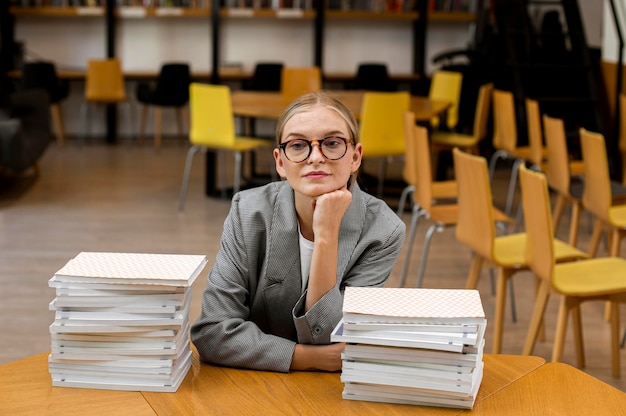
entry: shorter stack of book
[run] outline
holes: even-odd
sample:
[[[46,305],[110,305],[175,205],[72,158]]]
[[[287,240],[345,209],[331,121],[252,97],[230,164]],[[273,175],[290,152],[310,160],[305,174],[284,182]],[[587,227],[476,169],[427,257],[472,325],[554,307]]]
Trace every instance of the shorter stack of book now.
[[[347,342],[343,355],[341,380],[344,384],[343,399],[471,409],[482,381],[484,337],[486,321],[479,293],[475,290],[448,289],[369,288],[346,287],[344,296],[343,317],[331,335],[331,342]]]
[[[191,285],[207,263],[206,255],[194,255],[83,252],[72,259],[49,280],[49,285],[56,289],[56,297],[50,304],[50,309],[55,311],[55,319],[51,326],[51,352],[48,363],[53,386],[75,387],[119,390],[175,392],[191,366],[191,351],[189,341],[189,307],[191,299]]]

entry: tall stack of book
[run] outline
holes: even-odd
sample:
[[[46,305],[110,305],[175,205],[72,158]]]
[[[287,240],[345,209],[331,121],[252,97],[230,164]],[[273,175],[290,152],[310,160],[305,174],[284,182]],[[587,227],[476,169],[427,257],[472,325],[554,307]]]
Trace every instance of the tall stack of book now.
[[[479,294],[477,290],[346,287],[344,296],[343,317],[331,335],[331,342],[347,342],[343,355],[341,380],[344,384],[343,399],[472,409],[482,379],[484,338],[486,319]]]
[[[81,252],[57,272],[49,281],[49,286],[56,288],[56,297],[50,304],[50,309],[55,311],[55,319],[50,328],[52,345],[48,363],[53,386],[92,388],[118,390],[173,392],[177,390],[191,365],[191,351],[189,341],[189,310],[192,283],[207,263],[206,256],[200,255]]]

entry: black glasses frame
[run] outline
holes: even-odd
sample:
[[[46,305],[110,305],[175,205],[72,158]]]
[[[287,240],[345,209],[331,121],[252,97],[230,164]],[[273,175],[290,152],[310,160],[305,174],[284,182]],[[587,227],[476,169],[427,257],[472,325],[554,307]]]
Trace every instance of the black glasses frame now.
[[[309,140],[301,139],[293,139],[280,144],[279,143],[279,147],[283,152],[286,158],[292,162],[297,163],[301,163],[307,160],[310,156],[313,148],[312,144],[315,140],[318,143],[321,154],[328,160],[339,160],[343,158],[347,152],[349,141],[341,136],[331,136],[320,139]],[[336,140],[342,140],[345,145],[345,149],[342,155],[335,158],[331,158],[324,154],[323,147],[322,148],[324,141],[331,139]],[[306,155],[302,160],[293,160],[287,155],[286,148],[290,143],[295,141],[302,141],[307,143],[308,147],[308,151]]]

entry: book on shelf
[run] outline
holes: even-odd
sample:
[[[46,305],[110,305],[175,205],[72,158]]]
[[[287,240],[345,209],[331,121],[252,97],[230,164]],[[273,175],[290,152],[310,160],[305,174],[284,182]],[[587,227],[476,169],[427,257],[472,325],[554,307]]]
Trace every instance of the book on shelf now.
[[[347,287],[344,293],[343,318],[331,333],[331,342],[346,342],[342,357],[342,369],[341,380],[344,384],[343,397],[347,399],[465,408],[471,408],[482,380],[483,364],[484,335],[487,324],[479,294],[476,290],[438,289],[370,288]]]
[[[56,312],[54,322],[50,325],[51,347],[49,358],[49,370],[54,386],[168,392],[176,391],[191,365],[191,354],[189,336],[189,309],[191,302],[191,285],[207,263],[206,256],[132,253],[95,253],[83,252],[66,263],[48,282],[56,291],[56,297],[48,306]]]

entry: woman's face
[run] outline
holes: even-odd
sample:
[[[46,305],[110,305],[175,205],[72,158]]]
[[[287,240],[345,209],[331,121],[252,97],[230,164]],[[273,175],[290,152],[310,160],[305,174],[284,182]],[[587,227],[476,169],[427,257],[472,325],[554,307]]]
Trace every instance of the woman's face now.
[[[321,152],[320,147],[317,143],[313,142],[311,153],[307,159],[298,163],[289,160],[282,149],[274,149],[274,155],[278,174],[289,182],[295,192],[313,198],[346,186],[351,174],[357,171],[361,164],[362,148],[361,144],[354,145],[348,141],[346,154],[339,160],[328,160]],[[299,113],[295,115],[285,123],[281,139],[281,143],[296,139],[303,139],[308,141],[319,140],[333,136],[349,139],[350,135],[346,122],[334,111],[321,106],[317,106],[308,111]]]

